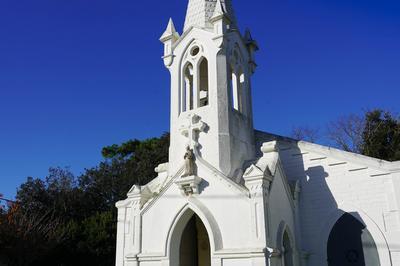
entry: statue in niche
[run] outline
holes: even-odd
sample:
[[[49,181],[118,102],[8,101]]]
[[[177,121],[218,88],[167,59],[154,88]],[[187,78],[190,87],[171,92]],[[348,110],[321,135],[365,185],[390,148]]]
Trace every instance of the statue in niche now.
[[[185,164],[185,171],[182,177],[194,176],[195,174],[195,164],[194,159],[195,161],[195,156],[193,150],[188,146],[186,150],[186,152],[184,156]]]

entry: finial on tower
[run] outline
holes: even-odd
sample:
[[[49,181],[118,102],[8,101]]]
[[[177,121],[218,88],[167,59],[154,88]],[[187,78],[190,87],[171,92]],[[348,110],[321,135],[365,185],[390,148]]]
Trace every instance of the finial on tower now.
[[[257,41],[254,40],[249,29],[246,29],[244,37],[244,40],[250,55],[250,60],[249,65],[250,63],[250,69],[252,73],[254,73],[256,69],[257,65],[255,61],[255,52],[259,50],[259,47]]]
[[[179,35],[176,30],[172,18],[170,18],[166,29],[162,36],[160,37],[160,41],[165,43],[165,41],[172,39],[175,41],[178,39],[179,39]]]
[[[257,43],[253,38],[249,29],[247,28],[245,32],[244,39],[246,43],[247,46],[251,46],[254,47],[254,50],[257,51],[259,50],[258,44]]]
[[[178,33],[175,28],[172,18],[170,18],[169,22],[165,31],[162,36],[161,35],[160,41],[164,43],[164,55],[163,57],[165,66],[168,67],[172,64],[173,60],[173,49],[172,47],[175,43],[180,37]]]

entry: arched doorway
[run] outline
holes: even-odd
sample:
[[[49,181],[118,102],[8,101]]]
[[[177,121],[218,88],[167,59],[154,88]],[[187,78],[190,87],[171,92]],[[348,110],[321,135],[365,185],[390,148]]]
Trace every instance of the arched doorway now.
[[[186,225],[181,237],[180,244],[179,266],[211,266],[211,251],[209,237],[206,229],[203,223],[199,217],[194,213]]]
[[[283,265],[286,266],[293,266],[293,249],[291,241],[289,235],[287,231],[286,230],[283,236]]]
[[[333,227],[329,236],[327,249],[328,257],[328,266],[380,266],[380,262],[377,247],[370,233],[364,225],[357,219],[348,213],[344,213]]]

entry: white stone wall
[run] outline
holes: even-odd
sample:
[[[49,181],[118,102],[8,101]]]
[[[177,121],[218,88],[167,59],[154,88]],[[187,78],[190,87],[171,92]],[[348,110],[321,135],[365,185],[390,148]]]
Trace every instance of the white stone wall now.
[[[249,201],[246,196],[237,192],[233,192],[225,185],[216,176],[205,176],[200,174],[204,179],[207,185],[199,196],[194,196],[190,198],[182,196],[181,192],[175,184],[171,184],[170,188],[156,202],[151,204],[151,208],[145,208],[143,214],[143,253],[161,253],[165,252],[165,245],[169,231],[177,215],[188,204],[197,208],[200,206],[209,211],[217,222],[223,241],[223,248],[230,249],[251,247],[251,243],[249,239],[251,228],[251,224],[249,212]],[[205,225],[208,222],[204,221]]]
[[[291,145],[281,151],[282,161],[287,175],[290,180],[301,180],[300,208],[302,249],[310,254],[308,265],[313,266],[321,266],[326,265],[326,244],[331,228],[343,212],[348,212],[363,222],[371,233],[379,249],[379,254],[382,265],[400,265],[395,263],[398,258],[398,250],[400,246],[400,232],[399,207],[396,200],[399,195],[394,182],[395,175],[389,170],[384,168],[384,164],[389,166],[389,163],[381,163],[373,159],[333,150],[315,145],[303,143],[295,147]],[[390,261],[389,248],[392,252],[393,264]]]
[[[294,253],[294,262],[296,263],[298,258],[297,257],[296,231],[295,220],[295,213],[294,204],[289,186],[286,182],[286,178],[284,175],[283,171],[278,171],[272,184],[269,200],[269,212],[267,217],[268,221],[267,225],[269,234],[269,246],[277,249],[282,250],[282,245],[283,233],[287,230],[291,239],[291,243],[295,252]],[[282,261],[281,257],[271,260],[271,266],[278,266],[282,265]]]
[[[171,125],[170,167],[170,172],[175,173],[179,168],[189,140],[180,133],[182,125],[187,124],[187,118],[189,114],[197,114],[207,126],[206,132],[200,132],[198,138],[200,152],[203,158],[224,174],[231,177],[238,168],[242,168],[244,161],[254,158],[254,140],[252,116],[251,111],[245,116],[241,114],[237,114],[230,104],[229,79],[228,74],[229,56],[221,53],[221,49],[214,40],[217,34],[194,28],[183,37],[176,45],[173,52],[175,57],[172,64],[169,68],[171,75]],[[207,58],[209,66],[209,105],[185,112],[180,113],[181,89],[183,85],[182,76],[183,67],[186,62],[191,62],[196,73],[199,60],[203,56]],[[243,52],[243,62],[248,62],[249,58],[240,36],[237,32],[229,33],[230,42],[226,42],[226,50],[229,55],[234,46],[238,46]],[[251,110],[251,91],[250,88],[244,92],[247,109]],[[191,48],[196,46],[200,48],[200,53],[195,57],[190,55]],[[243,64],[243,70],[247,78],[250,79],[249,65]]]
[[[175,232],[182,230],[186,224],[186,219],[194,212],[201,218],[209,234],[212,253],[213,266],[230,265],[242,265],[265,266],[266,262],[264,250],[265,246],[265,228],[261,222],[264,218],[264,212],[261,207],[257,216],[252,215],[253,207],[253,200],[249,197],[248,190],[213,172],[199,163],[199,176],[203,178],[199,195],[184,196],[172,179],[166,184],[165,189],[143,206],[140,212],[141,218],[141,226],[137,226],[137,222],[131,223],[135,219],[127,213],[134,213],[130,199],[119,203],[120,211],[118,256],[117,265],[138,265],[133,262],[138,261],[142,265],[166,265],[175,266],[177,261],[174,257],[174,249],[179,248],[180,238],[175,238]],[[130,244],[140,233],[140,240]],[[255,224],[262,226],[255,233]],[[258,194],[263,195],[262,188],[257,188],[261,190]],[[127,231],[126,228],[134,228],[133,231]],[[132,258],[130,263],[128,257]]]

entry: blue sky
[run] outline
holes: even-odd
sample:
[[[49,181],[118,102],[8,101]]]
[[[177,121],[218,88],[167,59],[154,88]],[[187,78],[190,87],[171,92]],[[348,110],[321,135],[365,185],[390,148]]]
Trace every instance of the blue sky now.
[[[16,189],[29,176],[44,177],[50,166],[68,166],[78,175],[84,168],[95,166],[101,159],[100,151],[103,146],[132,139],[158,136],[169,129],[169,76],[161,60],[163,48],[158,39],[166,27],[169,17],[173,18],[178,29],[182,30],[187,0],[134,1],[130,0],[0,0],[0,192],[11,198],[15,195]],[[293,125],[321,126],[341,115],[360,112],[364,109],[378,107],[398,112],[400,100],[400,1],[336,0],[233,0],[241,29],[250,28],[261,49],[257,56],[259,67],[253,79],[255,125],[259,129],[289,136]]]

